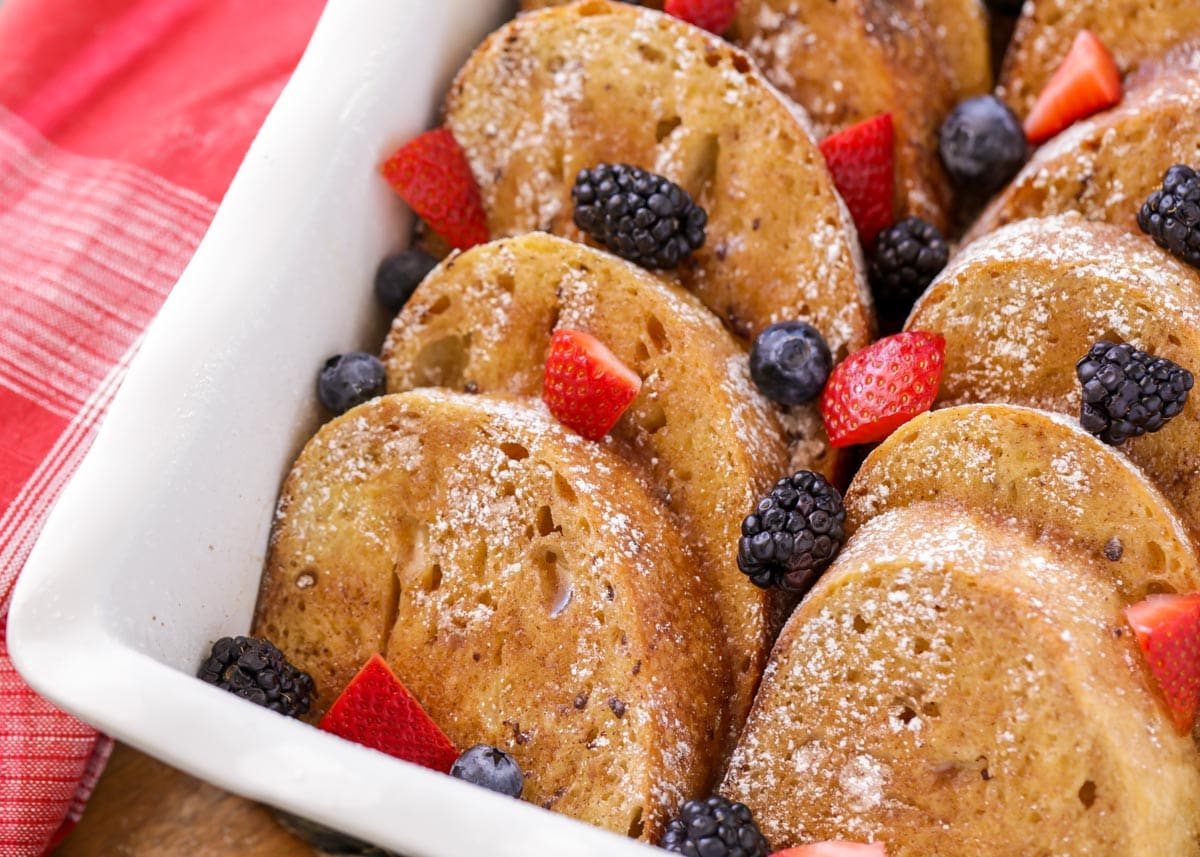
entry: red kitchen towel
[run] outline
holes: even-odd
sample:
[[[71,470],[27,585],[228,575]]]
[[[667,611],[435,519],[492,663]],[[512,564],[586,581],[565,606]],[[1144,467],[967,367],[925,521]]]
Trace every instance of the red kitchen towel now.
[[[34,695],[15,672],[8,658],[4,625],[12,588],[51,505],[84,452],[143,332],[195,249],[251,140],[306,45],[324,0],[0,0],[0,857],[29,857],[51,850],[74,826],[107,758],[112,742]]]

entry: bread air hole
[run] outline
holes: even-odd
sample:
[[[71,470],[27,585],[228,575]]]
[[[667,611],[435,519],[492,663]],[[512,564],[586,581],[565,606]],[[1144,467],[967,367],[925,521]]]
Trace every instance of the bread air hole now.
[[[655,349],[661,353],[669,352],[672,349],[662,322],[655,315],[649,315],[646,320],[646,331]]]
[[[417,386],[435,386],[455,388],[462,386],[463,374],[468,361],[468,357],[471,341],[471,333],[460,335],[452,335],[440,338],[425,345],[414,359],[412,373]]]
[[[1096,797],[1096,786],[1094,781],[1088,780],[1083,783],[1078,792],[1078,797],[1082,805],[1086,808],[1090,809],[1094,804]]]
[[[641,424],[643,430],[652,435],[664,428],[666,424],[666,415],[661,405],[656,402],[650,402],[643,410]]]
[[[628,829],[628,833],[629,837],[636,839],[642,836],[644,829],[644,811],[643,807],[639,805],[634,810]]]
[[[672,116],[672,117],[661,119],[657,123],[655,132],[656,142],[661,143],[677,128],[683,123],[679,116]]]
[[[502,452],[510,459],[516,461],[520,461],[528,458],[530,454],[528,449],[524,445],[514,442],[504,442],[499,445]]]

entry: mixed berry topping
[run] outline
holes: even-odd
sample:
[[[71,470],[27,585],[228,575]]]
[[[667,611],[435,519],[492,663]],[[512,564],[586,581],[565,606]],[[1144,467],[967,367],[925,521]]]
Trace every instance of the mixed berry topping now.
[[[945,119],[940,129],[939,148],[941,159],[950,175],[960,187],[987,194],[999,188],[1018,171],[1025,159],[1027,151],[1026,137],[1018,119],[1006,105],[994,96],[986,95],[967,99],[959,103]]]
[[[749,361],[751,376],[759,391],[768,398],[781,404],[794,405],[811,401],[819,395],[832,369],[832,356],[826,341],[817,329],[808,323],[797,321],[776,323],[764,329],[756,338],[751,349]]]
[[[318,377],[318,395],[322,404],[335,414],[341,414],[384,393],[386,389],[386,372],[381,360],[362,351],[332,356],[323,366]]]
[[[747,806],[715,795],[703,801],[693,800],[686,802],[681,809],[679,817],[668,823],[662,841],[662,848],[691,857],[768,857],[770,849]]]
[[[649,269],[672,269],[685,257],[704,245],[707,214],[684,189],[663,177],[630,165],[602,163],[578,173],[571,193],[575,225],[616,254]]]
[[[603,342],[587,332],[562,328],[553,332],[544,370],[542,398],[551,414],[560,422],[589,440],[599,441],[611,430],[640,392],[642,382],[640,377],[611,352]]]
[[[731,25],[736,15],[738,4],[737,0],[666,0],[663,7],[666,13],[721,36]]]
[[[1183,410],[1194,381],[1192,373],[1167,359],[1153,356],[1127,343],[1117,344],[1101,341],[1093,345],[1086,355],[1078,361],[1076,371],[1082,386],[1081,426],[1108,444],[1118,445],[1130,438],[1157,431]]]
[[[275,645],[264,639],[237,636],[221,638],[215,642],[209,656],[202,665],[198,674],[201,679],[245,699],[290,717],[298,717],[308,712],[315,690],[313,680],[308,674],[293,667]]]
[[[524,776],[516,760],[507,752],[486,744],[478,744],[464,751],[453,764],[449,772],[451,776],[514,798],[519,797],[524,787]]]
[[[1075,122],[1118,103],[1123,95],[1120,72],[1111,54],[1099,39],[1088,30],[1081,30],[1077,35],[1067,55],[1048,81],[1027,115],[1023,126],[1026,137],[1030,143],[1039,143],[1055,135]]]
[[[393,315],[399,313],[422,281],[437,264],[437,260],[424,251],[413,249],[389,255],[384,258],[377,269],[374,282],[374,291],[379,302]]]
[[[1157,594],[1125,609],[1126,619],[1134,631],[1147,663],[1180,734],[1188,734],[1195,723],[1200,705],[1200,593],[1185,594]]]
[[[871,247],[879,231],[893,222],[893,199],[895,179],[894,158],[894,121],[891,113],[884,113],[869,118],[828,136],[818,144],[838,192],[851,215],[863,247]]]
[[[949,248],[940,231],[933,225],[915,216],[910,216],[881,231],[876,240],[869,266],[869,279],[876,302],[881,312],[892,317],[906,315],[917,299],[946,265],[949,257]]]
[[[1155,190],[1141,207],[1137,218],[1138,226],[1160,246],[1191,266],[1200,268],[1200,173],[1186,165],[1177,164],[1167,169],[1160,189]]]
[[[756,586],[762,588],[777,587],[790,592],[805,593],[838,553],[845,539],[845,510],[840,493],[819,474],[809,471],[801,471],[777,482],[768,495],[759,501],[753,512],[744,519],[738,547],[738,566]]]

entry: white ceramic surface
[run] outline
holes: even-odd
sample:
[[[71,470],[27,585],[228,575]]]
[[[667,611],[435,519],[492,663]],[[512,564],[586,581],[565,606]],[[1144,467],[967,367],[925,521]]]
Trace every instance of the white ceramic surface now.
[[[231,791],[280,807],[415,857],[647,854],[644,846],[361,748],[241,701],[191,677],[212,640],[248,629],[277,491],[288,465],[318,423],[313,391],[316,369],[330,353],[378,347],[385,323],[369,292],[374,267],[385,252],[400,245],[410,223],[400,203],[377,175],[376,166],[391,149],[433,122],[443,90],[474,44],[513,10],[500,0],[331,0],[307,53],[254,144],[203,243],[153,325],[86,460],[58,503],[15,591],[7,638],[17,667],[33,687],[59,705],[127,743]]]

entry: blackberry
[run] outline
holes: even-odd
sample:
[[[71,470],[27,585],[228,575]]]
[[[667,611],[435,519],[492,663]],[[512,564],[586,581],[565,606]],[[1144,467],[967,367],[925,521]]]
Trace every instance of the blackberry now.
[[[956,105],[944,121],[939,131],[939,152],[946,169],[960,187],[986,194],[997,189],[1015,174],[1027,155],[1027,142],[1021,124],[1006,105],[992,95],[968,98]]]
[[[383,394],[386,389],[386,371],[381,361],[372,355],[362,352],[351,352],[343,355],[336,355],[325,362],[318,376],[318,396],[322,404],[335,414],[341,414],[360,404]]]
[[[704,801],[692,800],[685,803],[681,809],[679,817],[668,823],[662,841],[662,848],[691,857],[768,857],[770,849],[747,806],[718,796],[713,796]]]
[[[801,404],[810,401],[819,395],[832,369],[832,356],[827,343],[816,328],[804,322],[790,321],[770,325],[755,338],[750,354],[750,370],[753,381],[762,394],[773,401],[789,405]]]
[[[1108,444],[1119,445],[1129,438],[1160,430],[1167,421],[1182,411],[1194,382],[1192,373],[1167,359],[1155,357],[1126,343],[1118,344],[1102,341],[1094,344],[1085,356],[1078,361],[1076,371],[1082,386],[1081,426]]]
[[[514,798],[519,797],[523,789],[524,776],[518,764],[512,756],[504,751],[486,744],[478,744],[463,752],[453,764],[449,772],[451,776]]]
[[[1200,173],[1186,165],[1176,164],[1168,169],[1164,176],[1161,189],[1155,190],[1141,207],[1137,217],[1138,226],[1160,246],[1191,266],[1200,268]]]
[[[916,300],[948,262],[949,248],[943,236],[935,226],[917,217],[910,216],[881,231],[876,240],[869,266],[869,280],[877,304],[881,312],[893,316],[906,315]]]
[[[426,252],[419,250],[408,250],[389,255],[383,259],[377,269],[374,282],[374,289],[377,300],[393,315],[399,313],[420,283],[437,264],[437,260]]]
[[[289,664],[279,649],[267,640],[240,636],[221,638],[214,643],[210,655],[200,667],[199,678],[250,701],[291,717],[297,717],[309,711],[311,698],[315,692],[313,681],[310,676]]]
[[[792,476],[781,479],[744,520],[738,547],[738,566],[756,586],[764,589],[775,586],[788,591],[802,593],[808,590],[837,554],[844,540],[845,511],[840,493],[819,474],[809,471],[800,471]]]
[[[618,255],[649,269],[668,269],[676,267],[684,257],[704,244],[707,213],[695,204],[687,192],[667,179],[630,165],[602,163],[578,173],[571,193],[576,226]]]

